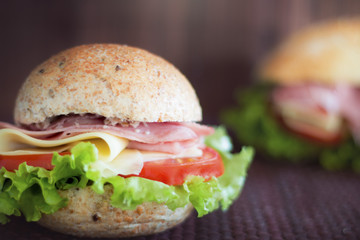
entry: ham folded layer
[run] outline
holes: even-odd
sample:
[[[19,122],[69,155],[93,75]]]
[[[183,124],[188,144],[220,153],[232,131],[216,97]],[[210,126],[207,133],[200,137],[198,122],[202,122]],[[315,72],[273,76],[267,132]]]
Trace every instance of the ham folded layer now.
[[[213,128],[195,123],[189,122],[164,122],[160,123],[156,122],[147,123],[143,122],[115,124],[109,124],[104,117],[91,114],[73,115],[62,116],[51,122],[46,127],[42,129],[34,125],[18,127],[8,123],[0,122],[0,129],[7,128],[16,129],[32,137],[40,139],[53,140],[66,138],[80,134],[95,131],[108,133],[120,137],[128,139],[130,141],[127,148],[149,151],[164,152],[176,154],[183,152],[186,149],[193,147],[201,147],[203,144],[203,137],[214,132]]]

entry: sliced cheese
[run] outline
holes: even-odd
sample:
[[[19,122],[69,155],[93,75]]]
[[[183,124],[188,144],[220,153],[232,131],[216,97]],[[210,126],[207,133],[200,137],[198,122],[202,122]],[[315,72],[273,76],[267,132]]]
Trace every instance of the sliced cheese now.
[[[174,154],[159,152],[145,151],[141,151],[142,157],[143,157],[143,161],[146,162],[158,160],[162,160],[172,158],[181,158],[194,157],[198,157],[202,156],[203,153],[202,150],[196,147],[192,147],[192,148],[187,149],[182,152],[178,154]]]
[[[129,141],[127,139],[118,137],[107,133],[99,132],[93,132],[81,134],[64,139],[54,140],[43,140],[34,138],[14,129],[0,129],[0,155],[13,155],[36,154],[59,152],[68,151],[77,144],[82,141],[88,141],[95,145],[98,150],[98,162],[102,162],[102,165],[108,165],[108,168],[116,167],[117,174],[139,174],[142,168],[143,164],[142,160],[134,154],[135,157],[130,157],[128,153],[123,151],[127,146]],[[128,167],[121,169],[119,161],[123,161],[122,166]],[[96,169],[95,163],[94,168]]]
[[[102,176],[108,177],[113,176],[119,174],[125,175],[136,174],[136,175],[140,173],[144,162],[148,162],[152,161],[163,160],[172,158],[199,157],[203,154],[202,150],[196,147],[194,147],[186,150],[179,154],[173,154],[160,152],[146,151],[141,151],[134,149],[126,149],[121,152],[112,162],[103,162],[99,161],[92,165],[92,167],[98,170],[102,173]]]
[[[185,150],[179,154],[174,154],[159,152],[145,151],[141,151],[133,149],[126,149],[129,142],[129,140],[106,133],[100,132],[93,132],[85,133],[63,139],[55,140],[43,140],[34,138],[14,129],[0,129],[0,155],[19,155],[38,154],[69,151],[75,145],[82,141],[88,141],[95,145],[98,150],[98,160],[89,167],[91,168],[100,171],[103,177],[107,177],[114,176],[119,174],[124,175],[128,175],[133,174],[138,175],[142,170],[144,162],[160,160],[172,158],[197,157],[202,156],[202,151],[196,147],[193,147]]]
[[[75,144],[81,141],[89,141],[94,144],[95,144],[99,151],[99,158],[104,161],[108,162],[113,160],[128,144],[128,140],[124,138],[117,137],[110,134],[99,132],[93,132],[81,134],[71,137],[63,139],[55,140],[43,140],[34,138],[27,135],[17,130],[13,129],[2,129],[0,132],[0,155],[20,155],[15,151],[26,149],[28,152],[28,154],[37,154],[40,152],[45,153],[47,152],[52,153],[54,149],[60,148],[67,150]]]
[[[315,109],[308,108],[300,106],[300,108],[298,104],[286,103],[282,103],[278,105],[279,112],[285,120],[289,119],[289,121],[295,121],[322,129],[330,133],[338,133],[341,129],[343,122],[341,117],[339,113],[329,112],[325,114]]]
[[[113,161],[109,162],[98,161],[94,163],[91,167],[101,172],[102,176],[107,177],[109,177],[114,176],[119,174],[124,175],[129,175],[133,174],[138,175],[143,167],[143,158],[141,153],[137,150],[129,149],[124,149]]]

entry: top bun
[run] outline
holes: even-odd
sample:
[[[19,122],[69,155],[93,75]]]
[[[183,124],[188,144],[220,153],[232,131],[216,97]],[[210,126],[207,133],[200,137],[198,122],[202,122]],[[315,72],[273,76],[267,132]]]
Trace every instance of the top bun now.
[[[322,84],[332,85],[340,82],[360,86],[360,18],[351,18],[349,19],[340,19],[333,21],[323,22],[309,27],[294,34],[268,56],[260,67],[259,75],[260,79],[273,81],[282,84],[297,84],[307,82],[314,82]]]
[[[101,115],[107,118],[114,118],[120,121],[154,122],[177,121],[202,121],[201,108],[194,90],[188,80],[174,66],[163,59],[144,50],[128,46],[112,44],[93,44],[75,47],[64,51],[52,57],[34,69],[23,84],[18,94],[15,106],[14,116],[16,124],[24,124],[41,123],[55,116],[61,115],[90,113]]]

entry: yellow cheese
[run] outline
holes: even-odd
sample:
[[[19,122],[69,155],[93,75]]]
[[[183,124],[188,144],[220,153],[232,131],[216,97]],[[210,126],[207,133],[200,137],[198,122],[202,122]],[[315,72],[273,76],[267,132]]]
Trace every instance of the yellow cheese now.
[[[140,173],[142,168],[143,168],[143,159],[141,154],[140,151],[131,149],[124,149],[113,161],[109,162],[98,161],[94,163],[91,167],[101,172],[102,176],[107,177],[109,177],[114,176],[119,174],[124,175],[136,174],[136,175]]]
[[[194,157],[198,157],[202,155],[202,151],[196,147],[190,148],[179,154],[175,154],[147,151],[142,151],[126,148],[130,140],[101,132],[95,132],[85,133],[63,139],[55,140],[43,140],[34,138],[14,129],[0,129],[0,155],[21,155],[49,153],[57,152],[70,151],[71,148],[82,141],[88,141],[95,145],[98,150],[98,160],[90,166],[93,169],[100,171],[103,177],[108,177],[120,174],[125,175],[135,174],[136,175],[140,173],[143,167],[144,162],[172,158]]]
[[[191,147],[193,148],[186,149],[182,152],[178,154],[174,154],[161,152],[143,151],[141,151],[141,152],[143,159],[144,162],[159,160],[174,158],[174,159],[181,158],[194,157],[198,157],[202,156],[203,153],[202,150],[196,147]]]
[[[123,151],[127,146],[129,141],[124,138],[117,137],[107,133],[97,132],[93,132],[81,134],[64,139],[54,140],[43,140],[34,138],[14,129],[2,129],[0,132],[0,155],[13,155],[36,154],[69,151],[73,146],[82,141],[88,141],[95,145],[98,150],[98,162],[101,162],[104,167],[97,170],[101,171],[106,168],[115,168],[118,174],[139,174],[143,165],[142,159],[140,159],[133,154],[135,157],[130,156],[128,153]],[[120,165],[117,159],[122,159],[122,165]],[[96,164],[94,164],[94,168],[96,169]],[[121,166],[125,166],[122,170]]]
[[[43,140],[34,138],[14,129],[2,129],[0,132],[0,155],[18,155],[26,153],[27,154],[50,153],[54,152],[55,149],[68,150],[77,143],[81,141],[88,141],[96,145],[99,151],[99,159],[106,162],[112,161],[128,144],[128,139],[117,137],[110,134],[99,132],[94,132],[86,133],[63,139],[55,140]],[[17,152],[21,150],[21,153]]]
[[[342,129],[343,121],[339,113],[334,113],[328,112],[326,115],[314,109],[303,107],[296,104],[281,102],[277,107],[279,112],[285,121],[285,123],[298,122],[321,129],[325,130],[326,132],[333,133],[338,133]],[[288,124],[290,128],[290,125]]]

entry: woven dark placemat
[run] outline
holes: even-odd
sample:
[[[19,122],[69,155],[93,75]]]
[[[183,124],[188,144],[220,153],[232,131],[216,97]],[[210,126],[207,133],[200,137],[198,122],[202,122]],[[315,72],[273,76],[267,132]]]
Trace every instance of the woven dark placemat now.
[[[240,197],[227,212],[217,211],[202,218],[197,218],[194,212],[182,225],[162,233],[145,237],[130,238],[134,240],[177,239],[192,240],[199,239],[219,240],[234,239],[261,240],[270,239],[360,239],[360,176],[349,172],[335,173],[327,172],[314,166],[308,167],[274,164],[255,160],[250,169],[246,185]],[[75,237],[62,235],[43,228],[34,223],[27,223],[21,218],[12,218],[12,222],[0,227],[0,239],[36,239],[40,240],[51,239],[76,239]]]

